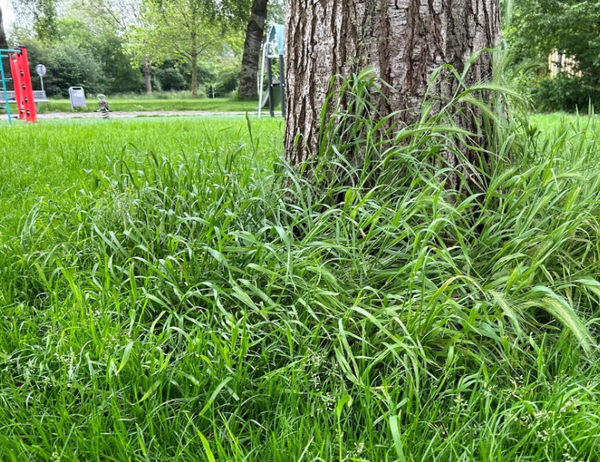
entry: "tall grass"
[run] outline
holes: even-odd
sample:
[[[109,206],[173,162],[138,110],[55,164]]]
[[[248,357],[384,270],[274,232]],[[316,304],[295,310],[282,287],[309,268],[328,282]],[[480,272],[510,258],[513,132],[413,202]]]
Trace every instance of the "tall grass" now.
[[[600,175],[597,121],[592,117],[544,135],[533,124],[512,118],[497,136],[487,191],[458,194],[447,187],[437,167],[440,153],[455,141],[456,132],[429,119],[389,134],[402,144],[380,137],[381,130],[361,114],[337,114],[326,138],[329,170],[320,164],[311,182],[283,165],[273,170],[274,149],[256,123],[221,144],[157,154],[149,147],[136,156],[110,159],[61,188],[59,170],[51,188],[38,190],[38,198],[15,226],[5,229],[0,246],[0,458],[7,460],[237,460],[254,461],[598,460],[600,376],[595,357],[600,292],[598,230]],[[354,138],[370,165],[347,165],[337,154],[353,137],[334,132],[341,118],[354,119],[344,127],[361,135]],[[9,190],[27,179],[15,174],[4,179]],[[354,181],[332,182],[343,171]]]

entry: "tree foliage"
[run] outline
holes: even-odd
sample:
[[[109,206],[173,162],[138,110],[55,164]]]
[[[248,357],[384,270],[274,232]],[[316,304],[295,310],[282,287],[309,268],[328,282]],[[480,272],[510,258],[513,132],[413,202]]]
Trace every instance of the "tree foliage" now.
[[[193,96],[197,98],[199,85],[198,62],[203,55],[214,52],[220,48],[222,35],[215,25],[215,21],[217,17],[217,3],[213,0],[149,0],[144,11],[148,22],[151,27],[136,30],[138,34],[146,40],[146,45],[160,54],[162,58],[168,58],[191,63],[191,86]]]
[[[48,73],[44,78],[45,89],[49,95],[66,95],[69,86],[83,86],[88,92],[97,93],[138,92],[142,87],[141,75],[137,69],[131,67],[130,58],[118,36],[108,31],[97,31],[82,21],[74,19],[62,19],[57,22],[57,38],[51,42],[44,42],[33,36],[15,36],[18,42],[27,46],[34,87],[39,89],[39,81],[34,70],[35,64],[42,63],[48,67]]]
[[[561,63],[557,63],[559,69],[569,72],[561,72],[558,77],[542,74],[542,78],[529,78],[522,81],[522,90],[530,94],[539,109],[546,110],[565,110],[586,109],[590,103],[596,105],[600,104],[600,23],[600,0],[506,0],[504,34],[518,61],[532,61],[544,66],[548,63],[550,53],[555,50],[567,57],[573,58],[569,63],[569,69],[561,69]]]
[[[556,50],[568,56],[573,56],[576,61],[577,69],[592,82],[600,82],[600,20],[600,1],[578,0],[520,0],[512,5],[512,16],[509,27],[505,31],[506,36],[515,51],[520,58],[546,60],[551,50]]]
[[[202,85],[209,87],[209,94],[227,94],[237,87],[245,26],[249,19],[252,0],[10,0],[17,14],[17,24],[12,29],[10,40],[13,45],[26,43],[30,47],[33,65],[39,62],[46,64],[49,70],[45,83],[49,94],[64,94],[68,86],[81,85],[92,92],[101,91],[106,93],[140,91],[144,88],[151,91],[154,84],[156,89],[169,91],[192,90],[195,95],[202,93]],[[283,0],[272,0],[274,14],[281,16]]]
[[[249,18],[252,4],[252,0],[222,0],[219,9],[219,14],[222,20],[223,25],[230,29],[240,30],[244,28]]]
[[[12,0],[12,6],[20,18],[33,18],[32,27],[38,39],[44,42],[48,43],[54,40],[58,37],[58,22],[59,18],[58,11],[60,0]]]

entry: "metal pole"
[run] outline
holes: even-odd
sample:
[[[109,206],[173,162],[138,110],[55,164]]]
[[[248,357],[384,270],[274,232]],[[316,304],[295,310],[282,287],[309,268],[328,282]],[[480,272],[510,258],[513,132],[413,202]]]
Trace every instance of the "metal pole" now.
[[[268,59],[268,79],[269,101],[269,105],[270,113],[271,117],[275,117],[274,91],[273,82],[273,77],[272,60],[270,56]]]
[[[40,75],[41,91],[44,91],[44,89],[43,76]]]
[[[261,117],[262,109],[263,103],[264,105],[263,96],[264,78],[266,61],[268,53],[268,42],[263,45],[262,59],[261,74],[259,90],[259,99],[258,116],[259,120]]]
[[[5,77],[4,67],[2,61],[2,57],[5,55],[0,54],[0,75],[2,83],[2,86],[6,108],[7,115],[9,124],[11,124],[12,120],[6,85],[7,81]]]
[[[286,87],[285,66],[284,59],[283,55],[280,55],[279,58],[280,81],[281,101],[281,112],[284,119],[286,116]]]

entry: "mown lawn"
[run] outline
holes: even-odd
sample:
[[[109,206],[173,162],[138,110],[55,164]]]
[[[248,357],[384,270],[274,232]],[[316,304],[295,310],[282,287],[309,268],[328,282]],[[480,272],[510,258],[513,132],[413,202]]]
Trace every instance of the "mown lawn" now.
[[[165,99],[133,98],[125,99],[108,97],[110,110],[117,112],[136,112],[159,111],[197,111],[220,112],[248,112],[252,113],[257,111],[258,102],[254,101],[238,101],[226,98],[178,99]],[[48,103],[41,103],[38,111],[42,114],[52,112],[70,112],[72,111],[69,99],[53,99]],[[88,98],[86,102],[87,104],[87,109],[81,108],[76,109],[77,112],[91,112],[98,109],[98,100],[94,98]],[[10,105],[14,116],[17,107]]]
[[[247,120],[243,118],[43,121],[37,125],[0,125],[0,460],[297,461],[594,461],[600,458],[600,367],[596,361],[600,294],[600,128],[594,119],[553,116],[532,116],[529,135],[507,132],[501,149],[513,162],[498,162],[486,192],[456,198],[429,169],[428,155],[447,143],[425,134],[388,154],[370,188],[328,185],[328,167],[321,168],[317,186],[307,184],[279,164],[283,129],[281,120]]]

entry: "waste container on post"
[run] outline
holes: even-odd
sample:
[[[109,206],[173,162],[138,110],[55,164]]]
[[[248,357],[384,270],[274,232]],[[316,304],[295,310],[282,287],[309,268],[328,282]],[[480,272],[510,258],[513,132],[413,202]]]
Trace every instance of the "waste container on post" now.
[[[75,108],[87,108],[85,94],[83,87],[69,87],[69,94],[72,111]]]

